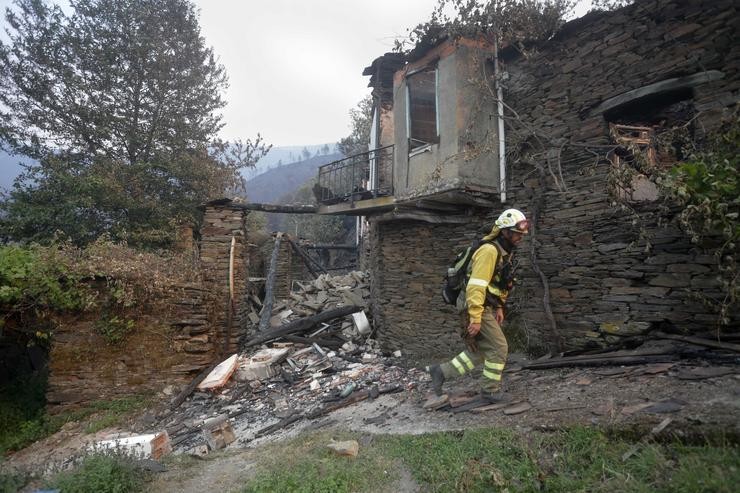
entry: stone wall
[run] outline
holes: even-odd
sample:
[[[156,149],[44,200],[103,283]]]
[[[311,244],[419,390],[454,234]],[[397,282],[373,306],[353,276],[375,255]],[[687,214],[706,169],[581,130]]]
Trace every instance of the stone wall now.
[[[511,174],[514,203],[531,211],[538,200],[543,208],[537,230],[536,251],[539,265],[549,281],[553,312],[566,347],[581,347],[601,341],[603,332],[637,333],[666,324],[689,331],[712,328],[718,317],[696,297],[721,298],[715,258],[690,243],[670,214],[662,219],[668,223],[658,226],[658,203],[647,202],[630,204],[637,216],[610,204],[607,179],[611,164],[581,147],[611,143],[608,124],[677,125],[666,107],[680,103],[694,120],[688,123],[696,139],[719,127],[722,117],[734,111],[740,89],[740,48],[736,42],[739,22],[733,1],[692,2],[673,0],[642,1],[613,13],[594,14],[572,23],[531,57],[511,60],[505,66],[510,75],[505,96],[522,119],[545,134],[551,147],[566,149],[560,158],[566,191],[555,191],[551,179],[543,188],[543,182],[531,179],[532,166],[514,161]],[[541,282],[526,268],[519,298],[527,328],[542,347],[549,348],[555,340],[543,313]],[[707,71],[720,71],[722,78],[667,93],[652,94],[604,112],[604,102],[646,86]]]
[[[156,391],[168,384],[189,381],[197,371],[237,350],[238,338],[244,334],[246,323],[242,300],[249,274],[245,241],[246,233],[244,225],[245,211],[230,206],[230,202],[218,201],[206,205],[199,249],[190,259],[183,257],[183,261],[196,263],[195,278],[164,286],[151,299],[140,300],[143,310],[134,316],[135,327],[121,344],[109,345],[94,327],[103,314],[87,313],[68,320],[55,331],[49,358],[50,373],[47,400],[52,412],[93,401]],[[226,345],[229,280],[229,261],[232,238],[235,238],[234,261],[234,295],[230,342]]]
[[[136,314],[134,328],[121,344],[110,345],[95,327],[100,321],[102,313],[86,313],[79,316],[69,316],[55,329],[49,356],[49,375],[47,401],[50,412],[56,412],[85,403],[158,391],[169,383],[183,382],[189,378],[188,373],[199,369],[208,362],[200,341],[204,332],[204,306],[201,302],[202,291],[196,284],[168,287],[161,299],[148,301],[145,312]]]
[[[400,349],[406,356],[415,360],[427,358],[448,356],[451,347],[459,345],[458,330],[461,318],[453,306],[443,304],[440,293],[442,278],[447,266],[461,248],[468,246],[473,240],[486,234],[490,228],[490,219],[483,215],[471,216],[470,224],[454,225],[435,225],[411,221],[372,222],[369,239],[372,307],[378,338],[386,350],[393,351]]]
[[[212,203],[207,205],[201,230],[200,253],[200,268],[203,287],[206,293],[206,303],[210,330],[204,341],[208,352],[214,355],[227,355],[236,351],[238,338],[242,335],[246,324],[240,301],[243,297],[249,275],[248,256],[246,245],[246,230],[245,225],[246,211],[231,207],[227,204]],[[232,240],[234,240],[234,289],[231,309],[232,313],[230,327],[228,327],[229,295],[229,265]],[[227,335],[230,341],[226,345]]]
[[[629,118],[629,111],[604,113],[598,109],[606,100],[645,86],[707,70],[721,71],[723,77],[668,95],[685,99],[695,118],[692,127],[697,138],[719,126],[722,116],[732,110],[738,99],[740,47],[736,42],[738,21],[733,2],[725,0],[699,2],[651,0],[611,13],[592,14],[567,25],[561,33],[527,58],[509,56],[504,69],[509,73],[504,98],[559,156],[564,181],[557,187],[551,177],[540,179],[534,165],[520,160],[509,163],[509,201],[495,210],[473,217],[467,226],[433,225],[417,222],[373,223],[370,245],[376,320],[380,341],[390,349],[402,349],[414,359],[426,361],[451,354],[450,345],[460,345],[452,327],[457,327],[454,313],[441,303],[438,290],[445,268],[458,249],[489,228],[492,220],[503,208],[518,207],[531,216],[536,207],[540,209],[535,242],[530,236],[520,247],[519,284],[512,298],[508,331],[517,330],[535,354],[558,348],[558,339],[566,349],[607,343],[609,333],[630,334],[671,325],[684,330],[713,329],[718,316],[695,296],[720,297],[715,258],[689,242],[670,214],[658,227],[660,212],[656,203],[632,204],[637,217],[619,209],[608,194],[609,163],[598,158],[592,147],[610,143],[609,118]],[[529,260],[533,247],[539,267],[548,280],[557,329],[554,333],[544,311],[542,283]],[[521,144],[521,134],[510,131],[506,138],[510,150]],[[655,105],[658,113],[664,100],[641,99],[635,106]],[[738,330],[740,322],[736,314],[730,329]],[[523,127],[513,121],[509,129]]]

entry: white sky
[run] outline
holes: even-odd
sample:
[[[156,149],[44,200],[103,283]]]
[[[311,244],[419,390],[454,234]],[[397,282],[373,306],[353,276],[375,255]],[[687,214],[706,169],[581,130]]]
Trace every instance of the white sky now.
[[[212,46],[229,73],[230,86],[225,97],[229,103],[224,113],[226,125],[222,131],[223,138],[253,138],[259,131],[267,142],[276,145],[300,145],[336,142],[350,133],[349,112],[369,91],[369,78],[362,76],[362,71],[375,58],[393,49],[393,39],[406,35],[408,28],[427,20],[436,4],[435,0],[199,0],[195,2],[201,10],[201,28],[207,43]]]
[[[220,135],[225,139],[254,138],[259,131],[268,144],[279,146],[319,144],[336,142],[350,133],[349,111],[369,92],[369,78],[362,76],[362,71],[375,58],[393,49],[393,39],[405,36],[410,28],[428,19],[438,0],[194,0],[200,11],[200,25],[207,45],[212,47],[229,74],[230,86],[225,95],[228,104],[223,113],[225,125]],[[2,13],[11,0],[0,0]],[[579,0],[588,5],[590,0]]]

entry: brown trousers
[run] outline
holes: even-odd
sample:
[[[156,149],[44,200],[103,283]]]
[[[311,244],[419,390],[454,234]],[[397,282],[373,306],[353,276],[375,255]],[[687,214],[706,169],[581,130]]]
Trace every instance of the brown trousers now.
[[[481,378],[481,388],[488,392],[500,391],[502,375],[508,352],[508,344],[499,324],[495,318],[495,313],[492,307],[486,306],[482,315],[480,332],[472,341],[468,341],[468,348],[450,360],[440,365],[446,379],[453,379],[466,374],[478,365],[483,364],[483,370]],[[468,321],[466,310],[463,317],[463,331],[467,331]]]

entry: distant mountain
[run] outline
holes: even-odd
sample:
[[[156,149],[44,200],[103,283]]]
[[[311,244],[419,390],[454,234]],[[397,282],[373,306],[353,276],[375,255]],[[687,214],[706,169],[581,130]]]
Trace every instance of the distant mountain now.
[[[310,154],[309,158],[337,152],[336,143],[327,143],[327,144],[288,146],[274,147],[262,158],[257,162],[255,167],[243,171],[243,176],[249,180],[267,171],[280,165],[285,165],[306,160],[304,149]]]
[[[274,147],[266,156],[259,160],[255,168],[243,170],[242,174],[250,183],[248,191],[250,200],[259,201],[254,197],[263,197],[265,192],[270,197],[276,199],[284,194],[281,189],[286,188],[286,193],[294,191],[307,180],[315,175],[316,170],[320,165],[342,158],[342,156],[336,153],[336,145],[332,143],[314,145]],[[15,179],[23,170],[19,163],[27,159],[16,156],[12,156],[0,150],[0,189],[9,190]],[[279,172],[270,176],[280,176],[280,181],[273,183],[269,177],[251,184],[258,177],[267,172]],[[307,160],[302,160],[304,148],[313,156]],[[264,193],[260,191],[264,183],[272,183]],[[322,154],[328,147],[330,154]],[[295,170],[288,173],[284,170],[288,169]],[[275,190],[274,194],[269,193],[270,190]],[[293,184],[296,180],[300,180],[297,184]],[[294,172],[296,176],[289,176]]]
[[[18,162],[25,159],[16,156],[12,156],[0,150],[0,188],[6,190],[10,189],[15,179],[23,170],[22,166]]]
[[[316,177],[319,166],[344,158],[339,152],[331,154],[316,156],[304,161],[285,165],[271,169],[247,181],[246,185],[247,191],[247,201],[260,203],[276,203],[280,197],[295,191],[302,185],[312,178]]]

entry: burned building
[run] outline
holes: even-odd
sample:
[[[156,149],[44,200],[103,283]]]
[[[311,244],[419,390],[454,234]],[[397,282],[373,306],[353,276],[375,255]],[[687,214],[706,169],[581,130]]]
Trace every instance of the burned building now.
[[[614,170],[637,147],[656,165],[671,166],[681,155],[661,156],[650,144],[656,131],[680,128],[697,141],[719,128],[724,118],[736,111],[738,101],[740,48],[737,44],[738,20],[733,1],[691,2],[676,0],[645,0],[612,12],[594,12],[564,25],[552,39],[528,46],[501,46],[499,50],[484,39],[444,39],[416,49],[408,55],[387,54],[377,59],[363,72],[369,76],[375,104],[370,152],[320,167],[321,213],[365,216],[370,226],[366,233],[377,336],[388,349],[401,349],[419,361],[447,354],[449,345],[457,343],[458,314],[439,299],[440,280],[455,252],[489,230],[496,215],[507,207],[519,208],[535,221],[534,231],[519,250],[519,285],[511,302],[510,330],[516,331],[534,351],[604,344],[605,335],[638,333],[668,325],[691,331],[715,326],[718,315],[695,297],[721,298],[715,257],[690,242],[672,215],[661,215],[657,190],[646,174],[634,173],[627,183],[614,184]]]

